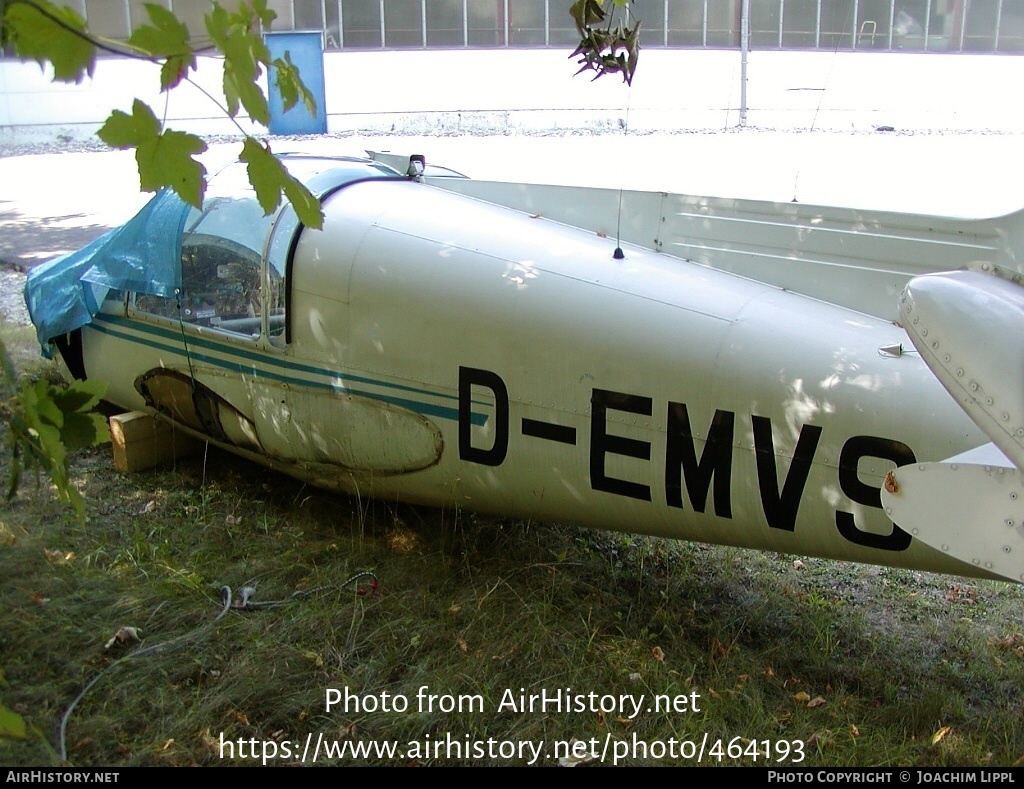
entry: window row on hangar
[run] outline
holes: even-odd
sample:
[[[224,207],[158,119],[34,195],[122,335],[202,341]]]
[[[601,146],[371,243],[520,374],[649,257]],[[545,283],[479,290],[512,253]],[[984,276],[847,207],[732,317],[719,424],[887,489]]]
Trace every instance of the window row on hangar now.
[[[750,47],[765,49],[796,49],[1024,53],[1024,4],[1016,0],[749,0]],[[273,30],[322,30],[326,50],[357,49],[574,47],[578,38],[568,11],[572,0],[268,0],[268,6],[278,14]],[[641,42],[644,47],[731,48],[740,46],[742,0],[633,0],[630,13],[642,22]],[[57,0],[85,17],[92,32],[105,38],[126,39],[131,29],[146,21],[145,2],[159,2],[188,24],[195,41],[204,41],[203,14],[209,9],[209,0]]]

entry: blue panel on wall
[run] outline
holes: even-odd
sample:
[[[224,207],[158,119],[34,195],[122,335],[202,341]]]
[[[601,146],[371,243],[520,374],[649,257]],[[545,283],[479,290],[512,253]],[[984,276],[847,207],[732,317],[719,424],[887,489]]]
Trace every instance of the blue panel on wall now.
[[[283,100],[276,84],[276,69],[270,68],[269,83],[270,134],[309,134],[326,133],[327,129],[325,102],[325,88],[322,35],[320,31],[307,32],[266,33],[265,39],[272,59],[283,58],[287,51],[292,64],[298,68],[300,77],[316,100],[316,114],[312,115],[301,101],[285,113]]]

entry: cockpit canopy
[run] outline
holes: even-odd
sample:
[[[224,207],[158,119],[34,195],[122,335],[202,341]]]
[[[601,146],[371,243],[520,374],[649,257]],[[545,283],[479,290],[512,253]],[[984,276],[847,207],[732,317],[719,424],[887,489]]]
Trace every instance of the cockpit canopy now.
[[[34,268],[29,277],[24,295],[45,353],[50,340],[88,324],[104,302],[128,292],[136,295],[136,308],[154,315],[243,334],[258,333],[265,315],[271,338],[283,332],[284,281],[289,253],[302,226],[288,202],[265,216],[252,189],[244,163],[236,161],[210,178],[202,210],[190,207],[168,189],[157,194],[133,219],[78,251]],[[383,163],[359,159],[292,155],[281,157],[290,171],[320,199],[355,181],[405,177]]]

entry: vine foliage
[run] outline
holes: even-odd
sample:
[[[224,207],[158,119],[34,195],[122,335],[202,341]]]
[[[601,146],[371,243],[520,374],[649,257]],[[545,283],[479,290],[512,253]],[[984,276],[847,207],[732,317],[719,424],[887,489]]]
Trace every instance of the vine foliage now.
[[[24,471],[44,472],[51,478],[61,501],[70,506],[79,520],[85,520],[84,500],[70,478],[68,456],[70,452],[110,441],[106,419],[93,411],[105,393],[106,385],[95,381],[76,381],[66,386],[57,386],[44,379],[19,378],[1,340],[0,342],[0,364],[6,389],[14,392],[14,396],[0,404],[0,416],[9,428],[7,439],[11,456],[11,465],[7,491],[7,500],[17,493]]]

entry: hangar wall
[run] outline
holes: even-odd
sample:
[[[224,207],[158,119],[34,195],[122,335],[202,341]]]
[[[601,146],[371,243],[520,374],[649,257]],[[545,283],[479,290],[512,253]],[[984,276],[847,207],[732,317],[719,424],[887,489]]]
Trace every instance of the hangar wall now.
[[[619,129],[627,120],[631,130],[721,129],[739,125],[741,55],[735,50],[644,50],[632,89],[607,78],[593,83],[585,74],[574,78],[575,65],[563,50],[495,50],[359,51],[325,53],[327,125],[330,132],[488,134],[566,129]],[[752,51],[748,58],[747,125],[783,129],[866,130],[881,125],[917,130],[1024,131],[1024,116],[1019,107],[1019,86],[1024,83],[1024,56],[998,55],[789,51]],[[206,134],[238,132],[215,104],[196,87],[184,85],[167,98],[158,94],[156,68],[120,59],[99,59],[93,78],[78,85],[52,84],[37,64],[0,59],[0,143],[83,138],[92,135],[112,109],[130,110],[133,96],[143,98],[174,127]],[[220,61],[204,58],[195,79],[205,90],[218,93]],[[245,130],[261,130],[243,119]]]

